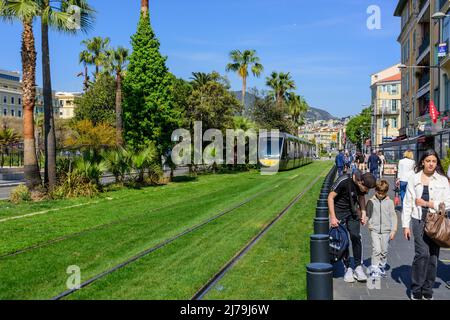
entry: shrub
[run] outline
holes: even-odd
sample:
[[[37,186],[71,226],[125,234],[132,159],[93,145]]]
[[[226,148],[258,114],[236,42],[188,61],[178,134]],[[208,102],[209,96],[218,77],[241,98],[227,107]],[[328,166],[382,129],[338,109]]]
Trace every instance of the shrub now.
[[[66,173],[65,178],[61,180],[60,184],[54,189],[50,196],[54,199],[70,198],[74,198],[82,196],[88,197],[92,197],[100,193],[99,187],[94,183],[90,182],[86,182],[84,175],[79,172],[74,170]]]
[[[28,188],[24,185],[20,185],[15,188],[12,191],[10,195],[10,201],[16,204],[20,203],[24,201],[31,201],[31,193]]]
[[[447,157],[443,159],[442,160],[442,165],[444,168],[446,174],[448,171],[448,169],[450,165],[450,147],[447,151]]]

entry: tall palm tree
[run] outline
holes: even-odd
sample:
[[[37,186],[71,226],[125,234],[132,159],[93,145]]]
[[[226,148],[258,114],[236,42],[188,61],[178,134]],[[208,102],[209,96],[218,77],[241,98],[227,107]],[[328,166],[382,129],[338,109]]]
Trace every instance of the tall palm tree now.
[[[122,81],[128,61],[129,53],[128,49],[119,46],[116,50],[112,49],[107,52],[108,59],[108,63],[106,67],[107,70],[115,74],[116,78],[116,138],[117,145],[122,146],[123,144],[123,135],[122,106]]]
[[[94,63],[92,54],[86,50],[83,50],[79,55],[79,61],[80,65],[82,63],[84,67],[84,71],[83,75],[84,77],[83,88],[85,92],[88,90],[89,86],[89,80],[90,80],[88,72],[88,65],[92,65]]]
[[[259,77],[265,68],[260,63],[260,59],[256,55],[256,50],[245,50],[243,53],[239,50],[234,50],[230,52],[230,59],[233,61],[226,66],[226,71],[229,72],[230,71],[237,72],[242,79],[243,84],[242,87],[242,105],[245,106],[245,99],[247,82],[247,78],[249,73],[248,69],[250,66],[253,76]]]
[[[287,73],[279,72],[281,73],[272,72],[271,76],[266,78],[266,85],[272,89],[271,93],[275,98],[277,106],[281,107],[285,101],[286,102],[288,97],[287,95],[290,90],[296,90],[296,85],[289,72]]]
[[[74,34],[79,30],[84,31],[88,30],[92,24],[93,15],[94,11],[89,6],[85,0],[52,0],[51,5],[49,0],[37,0],[41,10],[41,26],[42,48],[43,91],[44,101],[44,126],[45,130],[44,134],[45,140],[45,164],[44,183],[51,191],[56,185],[56,141],[54,121],[54,116],[51,79],[50,64],[49,33],[49,26],[60,32]],[[73,12],[73,6],[77,7],[80,12]],[[77,19],[73,19],[75,14],[77,14]]]
[[[34,133],[34,123],[33,118],[35,105],[36,89],[36,57],[35,40],[33,32],[33,19],[40,15],[40,8],[37,2],[32,0],[1,0],[0,9],[0,14],[4,19],[12,21],[17,19],[23,24],[21,54],[22,66],[23,116],[24,154],[24,173],[27,186],[32,189],[41,184],[41,178],[36,155],[36,147]]]
[[[96,79],[100,71],[100,67],[104,64],[106,57],[107,59],[106,53],[108,49],[110,42],[110,38],[108,37],[104,38],[100,37],[93,37],[92,39],[82,40],[82,44],[86,46],[87,51],[92,55],[93,64],[95,65],[95,72],[94,76]]]

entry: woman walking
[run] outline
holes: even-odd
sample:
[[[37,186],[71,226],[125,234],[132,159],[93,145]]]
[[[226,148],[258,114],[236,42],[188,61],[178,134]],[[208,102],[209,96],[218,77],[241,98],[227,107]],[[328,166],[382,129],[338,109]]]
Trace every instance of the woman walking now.
[[[400,192],[402,206],[403,208],[403,204],[407,188],[408,181],[409,177],[413,176],[415,174],[414,170],[415,168],[415,164],[413,152],[410,150],[404,151],[403,159],[400,160],[398,164],[398,170],[396,183],[399,188]]]
[[[435,213],[439,210],[440,203],[445,203],[446,210],[450,209],[450,186],[443,169],[438,154],[433,150],[428,150],[424,154],[416,166],[415,174],[408,179],[407,191],[405,197],[402,215],[402,221],[404,236],[409,241],[411,237],[411,229],[414,236],[414,240],[415,256],[412,264],[411,285],[411,300],[433,300],[433,287],[435,282],[437,269],[437,263],[439,255],[439,246],[423,232],[425,224],[424,220],[428,211]]]

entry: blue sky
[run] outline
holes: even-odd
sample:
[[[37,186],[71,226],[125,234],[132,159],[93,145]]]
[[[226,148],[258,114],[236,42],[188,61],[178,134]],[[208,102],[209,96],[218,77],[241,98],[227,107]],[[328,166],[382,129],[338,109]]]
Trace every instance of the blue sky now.
[[[400,31],[400,18],[392,17],[397,1],[389,0],[319,0],[313,1],[294,0],[149,0],[152,25],[161,43],[161,52],[168,57],[167,63],[170,71],[179,77],[188,79],[193,71],[209,72],[215,70],[224,73],[230,51],[234,49],[256,49],[266,70],[261,78],[249,78],[249,86],[264,89],[265,78],[273,71],[291,72],[298,88],[297,92],[305,97],[311,106],[322,108],[337,116],[354,115],[362,109],[361,105],[370,102],[370,75],[398,62],[400,58],[400,48],[396,39]],[[82,91],[82,79],[75,76],[83,69],[78,63],[78,54],[82,49],[81,40],[95,36],[110,37],[113,46],[121,45],[130,48],[130,36],[135,32],[139,15],[140,0],[90,0],[91,5],[97,10],[95,26],[89,33],[70,36],[50,33],[53,88],[59,91]],[[0,37],[2,44],[0,55],[0,69],[21,70],[20,43],[21,26],[17,23],[11,25],[1,22],[0,27]],[[381,30],[369,30],[365,24],[369,16],[367,9],[372,4],[381,8]],[[233,89],[240,90],[241,82],[237,75],[228,73]],[[40,62],[40,29],[36,22],[35,32],[39,66]],[[38,66],[37,84],[42,85],[41,74]]]

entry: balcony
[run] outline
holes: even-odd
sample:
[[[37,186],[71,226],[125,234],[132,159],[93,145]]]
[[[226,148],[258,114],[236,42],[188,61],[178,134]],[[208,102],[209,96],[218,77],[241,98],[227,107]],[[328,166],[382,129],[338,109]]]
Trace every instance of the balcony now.
[[[430,80],[430,74],[431,73],[427,72],[423,74],[421,78],[420,77],[418,82],[419,84],[419,88],[421,88],[428,84],[429,84]]]
[[[430,21],[430,10],[429,12],[430,6],[430,0],[421,0],[419,4],[419,8],[418,11],[419,13],[417,17],[417,21],[420,23],[425,23]]]
[[[417,60],[418,62],[423,59],[424,55],[425,56],[427,50],[429,53],[430,45],[430,35],[428,34],[426,34],[422,40],[422,42],[418,49]]]

